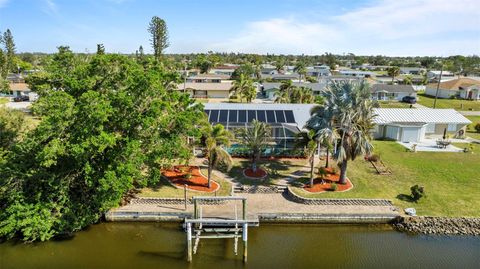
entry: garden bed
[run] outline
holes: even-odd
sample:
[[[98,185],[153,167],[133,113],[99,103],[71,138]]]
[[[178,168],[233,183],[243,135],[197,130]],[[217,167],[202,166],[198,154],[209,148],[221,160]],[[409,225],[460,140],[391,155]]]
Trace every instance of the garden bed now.
[[[199,166],[175,166],[174,168],[167,170],[163,171],[162,174],[170,183],[179,188],[183,188],[187,184],[187,189],[192,190],[203,192],[213,192],[219,189],[220,185],[215,181],[211,180],[211,185],[208,189],[208,180],[200,171]],[[189,173],[191,175],[189,179],[188,177]]]
[[[257,168],[255,172],[254,172],[252,168],[247,168],[243,170],[244,175],[249,178],[260,179],[261,179],[265,178],[268,174],[266,171],[261,168]]]

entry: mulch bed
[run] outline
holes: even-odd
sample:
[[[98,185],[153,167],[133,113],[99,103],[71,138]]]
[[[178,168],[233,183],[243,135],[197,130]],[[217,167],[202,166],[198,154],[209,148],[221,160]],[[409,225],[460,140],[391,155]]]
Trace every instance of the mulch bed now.
[[[213,192],[220,188],[219,184],[212,180],[211,181],[211,186],[212,187],[208,188],[208,179],[200,173],[200,170],[198,166],[176,166],[171,169],[166,170],[162,172],[162,175],[173,184],[178,187],[183,188],[186,183],[187,189],[204,192]],[[186,179],[186,175],[189,173],[192,175],[190,179]]]
[[[256,178],[261,179],[266,177],[267,176],[267,172],[264,170],[260,168],[257,168],[255,173],[252,168],[247,168],[243,170],[244,175],[250,178]]]
[[[324,178],[324,184],[320,184],[322,183],[322,181],[319,177],[314,179],[314,184],[311,188],[309,182],[305,184],[304,188],[303,189],[309,192],[316,193],[323,192],[332,191],[331,188],[332,183],[336,183],[337,187],[336,191],[345,191],[350,189],[354,186],[348,178],[346,180],[346,184],[339,184],[339,174],[334,174],[331,168],[326,169],[328,173]]]

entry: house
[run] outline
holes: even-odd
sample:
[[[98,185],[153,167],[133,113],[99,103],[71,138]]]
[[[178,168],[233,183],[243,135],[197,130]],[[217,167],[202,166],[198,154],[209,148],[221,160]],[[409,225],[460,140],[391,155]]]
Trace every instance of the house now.
[[[271,100],[275,100],[276,98],[276,91],[280,88],[281,84],[280,82],[266,82],[259,86],[260,93],[261,92],[267,99]],[[319,95],[320,93],[327,85],[326,83],[321,83],[293,82],[292,85],[296,87],[303,87],[311,89],[313,93],[313,95]]]
[[[403,97],[408,96],[417,96],[417,95],[414,89],[411,85],[400,85],[378,84],[373,84],[371,87],[372,100],[377,100],[385,101],[390,100],[396,100],[401,101]]]
[[[446,80],[450,80],[454,78],[455,75],[452,72],[444,70],[442,71],[436,70],[432,70],[427,72],[427,77],[431,80],[437,80],[437,82],[440,78],[440,73],[442,78],[441,79],[442,81]]]
[[[326,76],[331,76],[330,67],[326,65],[317,65],[315,66],[310,66],[306,68],[307,70],[307,76],[315,77],[316,78]]]
[[[419,75],[426,71],[426,69],[425,68],[415,67],[400,67],[400,74],[409,75]]]
[[[274,75],[279,74],[279,73],[275,66],[270,64],[262,64],[261,67],[261,74],[264,75]]]
[[[247,128],[251,122],[255,119],[262,122],[266,122],[271,128],[272,144],[267,151],[273,152],[293,150],[295,142],[296,134],[302,130],[310,117],[310,110],[316,105],[312,104],[257,104],[249,103],[245,104],[233,103],[204,103],[204,110],[208,117],[209,122],[213,125],[217,124],[221,124],[234,133],[240,128]],[[232,148],[239,146],[234,144]]]
[[[227,99],[230,95],[230,90],[232,86],[233,81],[229,80],[223,80],[226,75],[205,75],[201,75],[187,78],[185,83],[181,83],[177,85],[177,90],[189,92],[193,98],[222,98]]]
[[[340,75],[355,77],[367,78],[370,77],[374,76],[374,73],[372,72],[366,71],[348,70],[341,70],[339,71],[338,71]]]
[[[432,109],[386,108],[377,108],[373,110],[375,115],[374,122],[376,126],[372,132],[375,139],[391,139],[403,142],[420,142],[430,137],[435,138],[441,137],[446,133],[451,136],[460,138],[464,136],[466,130],[466,126],[472,122],[466,118],[454,109]]]
[[[226,77],[230,78],[238,67],[240,67],[237,65],[227,64],[225,65],[217,66],[209,70],[209,74],[226,76]]]
[[[299,80],[299,74],[295,73],[284,73],[282,74],[278,73],[276,74],[261,74],[261,78],[265,80],[276,81],[284,81],[288,80],[297,81]]]
[[[438,86],[438,83],[432,83],[427,85],[426,87],[425,94],[432,96],[436,96],[439,98],[449,98],[456,97],[464,99],[473,100],[480,100],[480,80],[469,78],[465,77],[442,82]],[[437,85],[438,87],[438,96],[437,93]]]

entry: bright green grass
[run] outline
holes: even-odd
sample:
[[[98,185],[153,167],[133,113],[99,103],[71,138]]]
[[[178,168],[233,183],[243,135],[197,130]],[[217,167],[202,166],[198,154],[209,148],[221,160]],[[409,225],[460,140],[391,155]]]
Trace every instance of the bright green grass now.
[[[261,160],[257,166],[262,168],[266,170],[268,174],[266,178],[262,179],[253,179],[245,178],[243,174],[244,169],[251,166],[251,162],[250,159],[239,159],[235,158],[233,167],[228,174],[237,181],[245,185],[268,185],[275,184],[279,180],[290,176],[293,172],[305,169],[305,167],[308,167],[308,161],[305,159],[285,159],[265,160]]]
[[[465,100],[449,99],[443,99],[437,98],[436,108],[451,108],[462,111],[472,110],[475,111],[480,111],[480,101]],[[434,99],[436,99],[434,97],[423,94],[418,94],[419,98],[417,102],[420,104],[430,108],[433,108]]]
[[[378,101],[379,104],[381,108],[409,108],[410,106],[410,104],[405,103],[397,101]]]
[[[184,192],[183,188],[178,188],[170,184],[166,179],[162,178],[160,182],[157,187],[151,188],[143,188],[136,196],[143,197],[170,198],[184,198]],[[231,183],[212,174],[212,179],[220,185],[220,187],[216,194],[217,196],[229,196],[231,192]],[[215,195],[215,192],[210,193],[197,191],[187,190],[187,197],[198,196],[211,196]],[[207,168],[201,169],[203,175],[207,175]]]
[[[2,105],[8,103],[9,100],[7,99],[9,98],[1,97],[0,98],[0,105]]]
[[[392,200],[394,204],[403,208],[412,207],[416,208],[419,215],[443,216],[480,216],[480,145],[474,145],[473,153],[408,152],[400,145],[395,142],[381,141],[374,141],[375,152],[380,155],[382,160],[392,171],[393,175],[377,175],[372,165],[361,158],[349,163],[348,170],[348,176],[355,187],[349,191],[334,193],[330,192],[315,194],[307,193],[303,189],[293,188],[295,193],[307,197],[334,198],[383,198]],[[427,197],[417,203],[411,202],[406,199],[410,193],[410,187],[416,184],[424,185]]]
[[[479,139],[480,141],[480,133],[475,130],[474,127],[476,124],[480,123],[480,116],[466,116],[468,119],[472,121],[472,124],[468,125],[467,131],[466,135],[470,137],[475,139]]]

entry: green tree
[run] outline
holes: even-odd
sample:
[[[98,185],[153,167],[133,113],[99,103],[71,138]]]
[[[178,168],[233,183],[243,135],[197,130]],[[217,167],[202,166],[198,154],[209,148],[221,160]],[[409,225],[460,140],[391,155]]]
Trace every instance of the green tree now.
[[[303,77],[304,78],[305,78],[307,71],[305,63],[302,61],[298,61],[293,70],[299,74],[299,79],[301,83]]]
[[[103,44],[97,44],[97,50],[96,54],[101,55],[105,54],[105,48]]]
[[[14,61],[16,50],[16,49],[12,33],[8,28],[3,34],[3,42],[5,47],[6,67],[7,71],[10,72],[16,71],[16,67]]]
[[[13,146],[14,144],[18,142],[21,137],[21,135],[25,130],[26,126],[26,122],[24,114],[20,111],[8,109],[0,106],[0,156],[2,151],[2,150],[6,150]]]
[[[154,51],[154,56],[157,61],[160,60],[164,50],[169,47],[168,35],[168,31],[166,23],[164,20],[156,16],[153,16],[149,24],[148,30],[151,36],[151,44]]]
[[[403,80],[403,84],[410,85],[412,85],[412,76],[410,75],[406,75]]]
[[[339,184],[345,184],[347,171],[348,161],[356,159],[359,156],[371,153],[373,147],[370,141],[370,131],[374,128],[373,119],[374,115],[372,102],[370,99],[370,90],[368,84],[361,82],[353,82],[332,83],[324,92],[325,102],[318,112],[314,114],[310,120],[310,124],[314,127],[314,123],[320,123],[324,122],[324,132],[330,132],[335,139],[334,157],[340,168],[340,175]],[[318,117],[323,117],[326,119],[318,119]],[[319,127],[323,124],[319,124]]]
[[[267,146],[271,139],[271,129],[266,123],[253,120],[250,127],[244,128],[239,129],[238,136],[240,143],[250,150],[252,163],[252,169],[255,173],[257,169],[257,164],[261,154]]]
[[[242,74],[241,74],[239,78],[240,79],[235,80],[233,83],[231,90],[235,94],[240,98],[240,102],[243,102],[243,98],[244,98],[248,101],[246,102],[251,102],[256,96],[256,86],[254,85],[252,80],[246,77]]]
[[[132,188],[158,184],[160,177],[160,170],[173,164],[190,159],[192,155],[191,145],[186,142],[188,137],[200,137],[200,130],[194,125],[204,116],[202,107],[187,95],[175,91],[169,92],[163,86],[176,75],[157,65],[146,69],[128,57],[114,54],[97,55],[77,63],[67,49],[61,49],[53,58],[47,69],[46,79],[32,82],[35,87],[46,87],[33,107],[33,112],[42,117],[41,123],[8,151],[0,165],[0,237],[7,238],[18,236],[27,241],[46,240],[60,234],[70,234],[98,221],[102,214],[111,208],[117,206]]]
[[[229,146],[230,142],[233,138],[233,135],[220,124],[218,124],[212,127],[208,122],[206,125],[207,131],[205,134],[205,142],[204,146],[205,150],[205,155],[207,159],[208,163],[208,188],[212,187],[211,186],[211,178],[212,170],[215,169],[221,165],[225,166],[227,170],[230,170],[233,164],[233,161],[230,155],[224,148]]]
[[[295,148],[299,148],[302,149],[309,160],[310,170],[310,186],[313,187],[314,183],[314,168],[315,154],[317,147],[317,140],[315,136],[315,131],[313,130],[309,130],[307,131],[303,131],[299,133],[296,135],[295,144]]]
[[[395,77],[399,76],[400,72],[400,68],[397,66],[392,66],[387,69],[387,74],[392,77],[392,85],[394,82]]]

